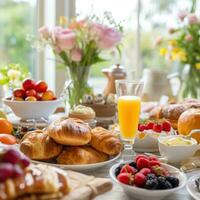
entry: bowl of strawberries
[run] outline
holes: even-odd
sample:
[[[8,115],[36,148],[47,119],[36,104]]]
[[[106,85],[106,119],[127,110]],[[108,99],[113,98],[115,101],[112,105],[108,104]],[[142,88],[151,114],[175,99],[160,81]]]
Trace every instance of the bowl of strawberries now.
[[[172,135],[176,135],[176,133],[173,129],[170,123],[166,120],[152,121],[154,120],[144,120],[139,122],[137,135],[135,141],[133,145],[134,150],[138,152],[157,152],[159,151],[158,144],[158,138],[161,136],[165,137],[166,136]]]
[[[43,118],[48,119],[49,115],[51,115],[59,105],[62,101],[62,99],[58,99],[55,95],[53,91],[49,89],[47,83],[44,81],[35,81],[31,79],[25,79],[22,83],[22,87],[13,90],[12,97],[6,98],[3,99],[3,102],[8,106],[9,106],[15,115],[24,120],[31,119],[38,119]]]
[[[159,200],[163,199],[167,196],[179,190],[185,186],[187,178],[185,174],[174,167],[160,162],[156,156],[147,156],[142,154],[138,154],[132,161],[127,161],[113,165],[110,170],[110,176],[115,183],[121,186],[128,196],[135,198],[133,199],[146,200],[146,199]]]

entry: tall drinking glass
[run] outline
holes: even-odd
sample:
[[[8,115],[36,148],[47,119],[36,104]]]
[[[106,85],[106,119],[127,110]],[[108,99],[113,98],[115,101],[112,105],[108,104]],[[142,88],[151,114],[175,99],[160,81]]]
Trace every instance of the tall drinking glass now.
[[[116,79],[116,84],[117,100],[118,116],[120,131],[120,136],[122,141],[124,145],[124,150],[122,156],[123,160],[127,160],[132,159],[135,153],[133,150],[133,145],[138,128],[139,119],[141,107],[141,98],[143,87],[143,82],[139,81],[117,80]]]

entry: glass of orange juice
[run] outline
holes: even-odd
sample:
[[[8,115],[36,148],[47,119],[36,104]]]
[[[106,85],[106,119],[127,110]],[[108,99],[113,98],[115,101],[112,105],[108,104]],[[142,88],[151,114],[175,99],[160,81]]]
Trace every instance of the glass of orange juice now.
[[[140,81],[117,80],[116,81],[117,103],[118,112],[118,116],[120,131],[120,136],[122,141],[124,145],[124,151],[122,156],[124,160],[128,160],[133,158],[134,152],[132,147],[134,142],[134,141],[138,128],[139,119],[141,107],[141,98],[143,87],[143,83],[144,82]]]

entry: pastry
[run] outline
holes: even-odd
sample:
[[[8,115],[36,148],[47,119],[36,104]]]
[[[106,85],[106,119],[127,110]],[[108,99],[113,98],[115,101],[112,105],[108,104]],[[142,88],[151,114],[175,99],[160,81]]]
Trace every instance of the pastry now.
[[[115,136],[114,133],[111,132],[101,127],[97,127],[93,129],[92,130],[92,138],[90,143],[92,147],[96,149],[109,155],[115,155],[120,153],[122,149],[122,145],[120,139]]]
[[[181,114],[188,109],[188,106],[183,104],[172,104],[170,105],[164,106],[162,110],[162,116],[166,119],[171,123],[173,128],[176,129],[177,129],[177,126],[178,120]]]
[[[40,160],[48,160],[53,158],[60,154],[60,153],[62,149],[62,145],[58,144],[52,139],[51,139],[47,133],[41,130],[37,130],[29,132],[27,134],[23,136],[22,140],[20,142],[20,150],[31,159]]]
[[[77,118],[87,122],[88,121],[93,120],[95,117],[95,113],[93,109],[92,108],[81,105],[76,106],[69,114],[69,117],[73,118]]]
[[[57,157],[57,162],[60,164],[78,165],[83,164],[89,164],[101,162],[105,161],[109,159],[109,157],[107,154],[98,151],[89,146],[77,147],[71,147],[67,146],[69,147],[65,147],[61,154]]]
[[[15,199],[25,195],[38,194],[36,195],[53,194],[56,199],[58,198],[56,197],[61,197],[65,194],[67,194],[70,190],[67,175],[64,171],[44,165],[31,165],[31,166],[27,168],[24,175],[20,177],[16,178],[10,178],[5,181],[0,183],[0,199],[2,200],[6,200]]]
[[[192,108],[186,111],[181,114],[178,120],[178,130],[179,134],[188,135],[191,131],[196,129],[200,129],[200,109],[196,109]]]
[[[161,106],[157,106],[153,108],[152,109],[149,113],[149,118],[152,119],[159,119],[163,118],[162,109],[162,107]]]
[[[62,118],[58,120],[51,123],[47,129],[47,131],[50,137],[58,143],[60,144],[73,146],[77,146],[84,145],[90,142],[91,138],[91,130],[89,126],[86,123],[79,119],[70,118],[64,119],[66,118]]]

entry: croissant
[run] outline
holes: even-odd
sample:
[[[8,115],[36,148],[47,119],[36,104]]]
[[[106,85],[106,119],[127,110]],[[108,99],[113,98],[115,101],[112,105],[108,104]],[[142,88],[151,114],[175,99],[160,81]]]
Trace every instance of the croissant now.
[[[93,129],[92,130],[92,137],[90,143],[92,147],[96,149],[109,155],[115,155],[120,153],[122,149],[122,144],[119,138],[118,138],[111,132],[101,127],[97,127]]]
[[[54,196],[58,197],[63,196],[63,195],[68,193],[70,190],[68,183],[68,179],[67,175],[64,171],[44,165],[31,165],[26,171],[24,176],[12,179],[8,179],[4,182],[0,182],[0,200],[6,200],[15,199],[21,197],[25,195],[31,195],[35,194],[39,195],[46,194],[54,194]]]
[[[62,153],[58,156],[57,161],[60,164],[67,164],[71,165],[82,164],[89,164],[101,162],[105,161],[109,159],[109,157],[108,155],[93,148],[89,146],[85,146],[73,147],[68,146],[66,147],[65,147]]]

